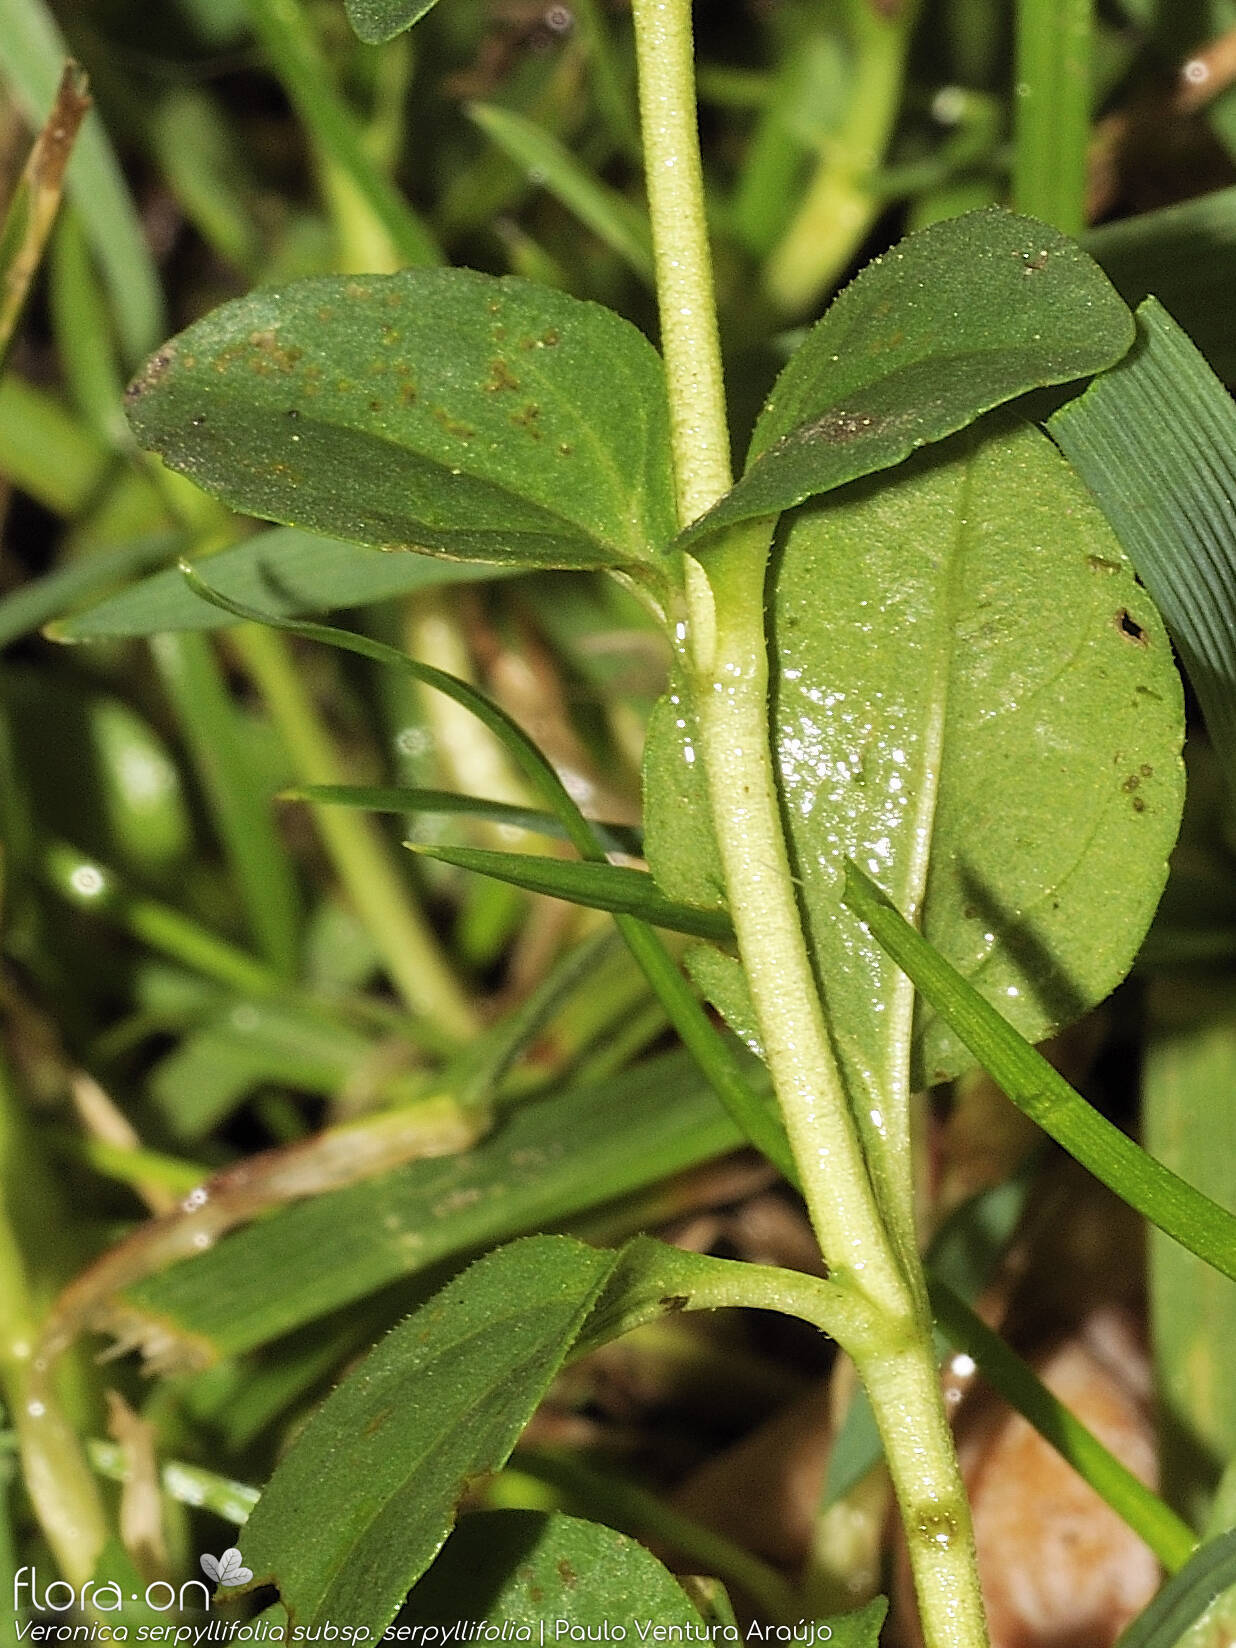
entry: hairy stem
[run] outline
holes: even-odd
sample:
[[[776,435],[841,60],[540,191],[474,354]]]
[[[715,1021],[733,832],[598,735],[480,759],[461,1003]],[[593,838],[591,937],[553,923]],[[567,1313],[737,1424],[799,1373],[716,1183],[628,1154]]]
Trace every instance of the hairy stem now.
[[[877,1198],[834,1052],[802,926],[784,838],[769,730],[764,584],[774,520],[746,524],[706,548],[704,561],[686,558],[687,659],[715,827],[739,949],[805,1196],[836,1292],[868,1310],[873,1329],[851,1350],[871,1397],[903,1515],[927,1648],[980,1648],[987,1642],[969,1515],[940,1391],[921,1265],[894,1240]],[[729,486],[728,438],[698,149],[688,0],[634,0],[650,203],[680,519],[685,525],[707,510]]]
[[[653,236],[662,348],[669,385],[672,449],[680,522],[685,526],[705,512],[731,486],[729,435],[697,125],[690,7],[681,0],[634,0],[633,6],[646,177]]]

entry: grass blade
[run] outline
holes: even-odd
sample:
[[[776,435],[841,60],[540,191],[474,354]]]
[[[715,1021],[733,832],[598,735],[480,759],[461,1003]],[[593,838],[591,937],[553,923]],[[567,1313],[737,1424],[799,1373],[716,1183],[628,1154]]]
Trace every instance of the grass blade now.
[[[1236,1287],[1154,1232],[1149,1249],[1150,1324],[1160,1413],[1161,1475],[1165,1490],[1187,1515],[1201,1523],[1213,1496],[1217,1462],[1236,1457],[1236,1389],[1227,1375],[1236,1323]],[[1160,1159],[1228,1207],[1232,1206],[1232,1161],[1236,1146],[1236,1026],[1226,1014],[1191,1021],[1153,1024],[1144,1050],[1142,1072],[1142,1124],[1145,1143]]]
[[[1169,206],[1097,226],[1083,235],[1082,244],[1104,270],[1127,303],[1135,308],[1152,292],[1188,332],[1224,382],[1236,382],[1236,336],[1231,325],[1230,298],[1236,265],[1236,187],[1227,187]]]
[[[590,908],[633,916],[648,924],[719,942],[732,942],[733,932],[727,916],[720,912],[697,909],[663,898],[649,872],[605,864],[567,861],[533,855],[467,848],[439,848],[407,843],[417,854],[491,877],[526,890],[544,894]]]
[[[1236,1279],[1236,1218],[1163,1166],[1092,1108],[1029,1043],[1025,1042],[947,961],[906,921],[882,891],[851,861],[847,861],[844,901],[912,980],[920,994],[941,1014],[1011,1100],[1078,1161],[1150,1222],[1227,1276]]]
[[[69,62],[63,73],[53,106],[33,146],[8,209],[0,235],[0,371],[4,365],[31,284],[40,265],[43,252],[59,208],[65,170],[82,123],[91,104],[87,78],[78,66]]]
[[[1075,237],[1083,230],[1091,86],[1090,63],[1094,0],[1018,0],[1013,197],[1016,210],[1038,218]]]
[[[628,199],[596,178],[566,147],[544,129],[514,111],[490,104],[474,103],[467,108],[468,115],[529,178],[550,191],[560,203],[629,265],[640,278],[651,284],[653,276],[651,232],[645,215]]]
[[[545,811],[457,792],[397,786],[314,785],[286,789],[279,799],[310,801],[319,804],[352,806],[385,813],[403,814],[422,813],[475,817],[517,830],[529,830],[560,839],[566,836],[560,817]],[[642,852],[641,832],[628,826],[591,820],[594,829],[602,836],[609,850],[639,856]]]
[[[60,841],[47,844],[40,865],[41,878],[50,888],[72,905],[104,916],[140,942],[176,960],[193,971],[241,993],[261,998],[280,994],[284,982],[256,957],[228,942],[176,908],[128,887],[115,873],[78,849]]]
[[[401,670],[467,708],[499,738],[535,793],[558,818],[568,839],[586,862],[607,864],[605,845],[573,799],[553,766],[518,724],[491,700],[468,683],[365,636],[324,625],[285,618],[276,618],[232,600],[207,584],[190,564],[180,563],[187,585],[204,600],[242,620],[284,629]],[[727,1042],[717,1032],[658,936],[644,923],[631,916],[618,915],[618,927],[674,1027],[745,1135],[793,1182],[796,1173],[783,1128],[754,1092]]]
[[[440,249],[429,231],[367,151],[360,125],[332,82],[326,62],[311,32],[310,18],[291,0],[246,0],[250,20],[306,130],[312,134],[323,155],[339,166],[389,235],[392,246],[407,266],[433,265],[441,261]]]
[[[1236,405],[1189,339],[1153,298],[1137,310],[1138,341],[1129,357],[1052,417],[1047,427],[1100,504],[1171,631],[1231,786],[1236,784],[1236,468]]]
[[[373,549],[289,527],[260,532],[209,556],[211,585],[235,601],[262,603],[261,622],[311,612],[366,605],[433,587],[511,576],[511,569],[482,564],[450,561],[413,553],[379,553]],[[191,592],[179,570],[171,566],[79,615],[61,620],[49,630],[49,638],[66,644],[175,631],[219,629],[231,622],[226,610],[206,603]],[[24,408],[15,407],[12,420],[16,424]]]
[[[1181,1570],[1196,1546],[1196,1534],[1057,1399],[1032,1369],[1006,1345],[953,1289],[936,1277],[928,1281],[931,1301],[939,1326],[955,1348],[971,1355],[989,1384],[1047,1440],[1147,1545],[1170,1572]]]
[[[1149,1606],[1118,1639],[1116,1648],[1174,1648],[1215,1599],[1236,1582],[1236,1529],[1202,1547],[1162,1589]]]
[[[340,881],[380,956],[384,969],[413,1016],[464,1043],[475,1035],[479,1024],[470,997],[462,985],[388,843],[374,819],[327,808],[316,818],[320,836]],[[342,774],[334,741],[288,647],[270,626],[255,626],[239,632],[235,642],[244,665],[257,685],[297,775],[304,782],[338,782]]]
[[[597,1085],[563,1087],[549,1096],[519,1105],[468,1153],[413,1162],[386,1175],[296,1202],[232,1233],[210,1250],[124,1287],[113,1299],[118,1330],[155,1352],[188,1350],[213,1361],[256,1348],[392,1284],[532,1230],[551,1228],[742,1146],[743,1137],[681,1052],[653,1059]]]
[[[152,639],[153,654],[191,752],[246,910],[252,935],[267,962],[282,978],[294,978],[298,972],[300,895],[292,862],[276,831],[269,792],[263,790],[243,722],[230,695],[209,638],[195,634],[163,634]]]
[[[171,560],[184,546],[183,534],[168,533],[145,536],[74,561],[23,586],[0,599],[0,649],[34,631],[77,602],[129,577]]]

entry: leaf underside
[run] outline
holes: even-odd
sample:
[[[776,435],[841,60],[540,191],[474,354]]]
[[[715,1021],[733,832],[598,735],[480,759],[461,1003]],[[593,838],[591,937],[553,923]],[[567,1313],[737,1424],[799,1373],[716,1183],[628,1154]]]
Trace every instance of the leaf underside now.
[[[246,513],[359,543],[521,566],[597,567],[650,561],[675,531],[665,389],[660,359],[638,331],[607,309],[531,283],[458,269],[410,269],[391,276],[310,278],[226,304],[164,346],[129,388],[129,418],[140,441],[205,490]]]
[[[489,1254],[388,1335],[315,1412],[273,1474],[245,1529],[244,1555],[259,1584],[274,1582],[296,1626],[344,1619],[379,1636],[443,1544],[470,1479],[501,1467],[565,1357],[617,1257],[563,1237],[532,1237]]]
[[[771,582],[774,731],[790,848],[817,968],[850,1086],[877,1106],[897,1077],[908,1024],[907,985],[861,925],[841,908],[842,862],[847,855],[872,873],[933,943],[1031,1041],[1048,1034],[1106,995],[1127,971],[1158,901],[1183,797],[1181,693],[1164,630],[1113,535],[1076,477],[1040,431],[1001,415],[912,460],[893,477],[860,482],[784,522]],[[690,704],[663,700],[650,737],[646,781],[646,855],[669,896],[717,908],[721,896],[699,766],[693,760]],[[935,1083],[975,1062],[955,1035],[928,1010],[915,1023],[913,1081]],[[698,977],[740,1032],[750,1036],[753,1016],[737,964],[711,950]]]

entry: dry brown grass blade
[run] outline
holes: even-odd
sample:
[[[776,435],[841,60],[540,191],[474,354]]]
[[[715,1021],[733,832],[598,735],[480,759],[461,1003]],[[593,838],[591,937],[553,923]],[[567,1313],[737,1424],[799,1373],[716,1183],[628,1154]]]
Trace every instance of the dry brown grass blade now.
[[[91,106],[87,75],[71,60],[65,65],[53,107],[31,150],[12,199],[0,237],[0,368],[4,362],[59,208],[65,173],[81,124]]]

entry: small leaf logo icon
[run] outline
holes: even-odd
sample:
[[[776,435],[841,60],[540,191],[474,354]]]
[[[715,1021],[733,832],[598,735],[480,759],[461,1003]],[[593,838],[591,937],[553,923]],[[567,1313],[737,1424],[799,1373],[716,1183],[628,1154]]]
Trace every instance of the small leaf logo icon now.
[[[233,1587],[245,1584],[253,1578],[252,1570],[244,1566],[240,1551],[236,1548],[227,1548],[219,1558],[204,1553],[199,1559],[201,1568],[211,1580],[224,1587]]]

